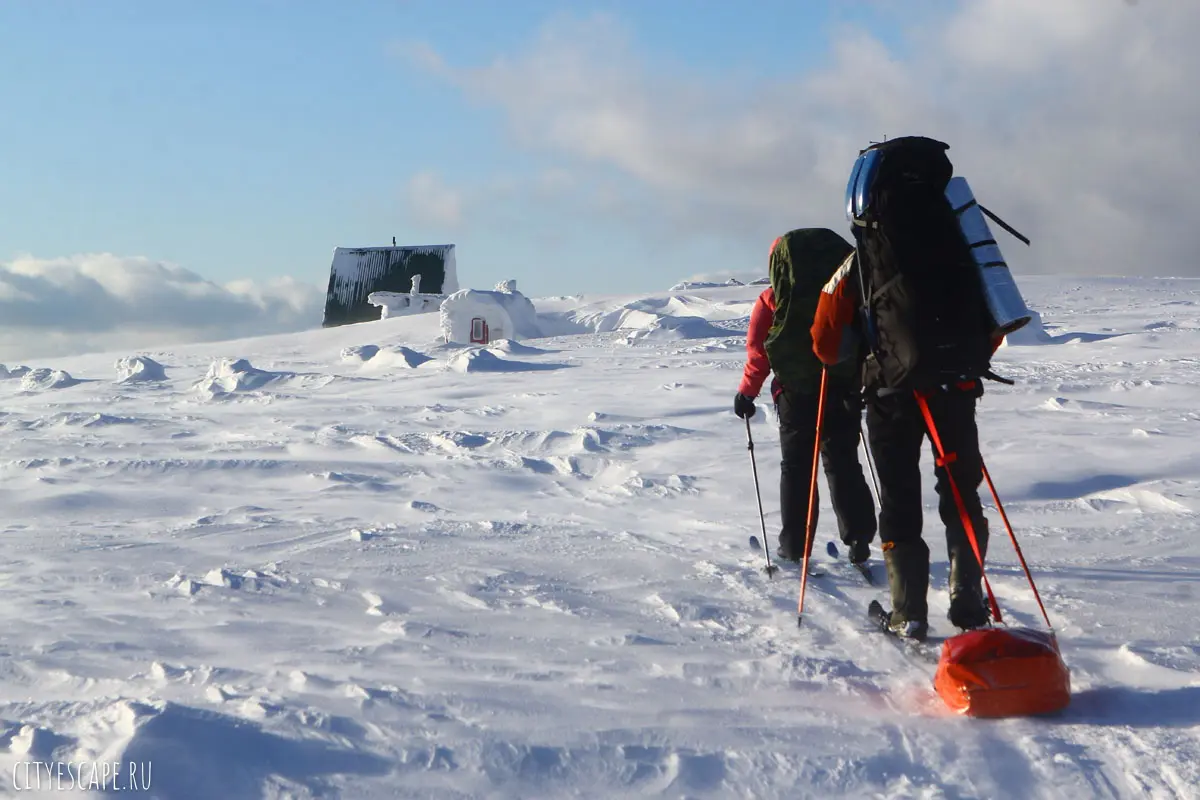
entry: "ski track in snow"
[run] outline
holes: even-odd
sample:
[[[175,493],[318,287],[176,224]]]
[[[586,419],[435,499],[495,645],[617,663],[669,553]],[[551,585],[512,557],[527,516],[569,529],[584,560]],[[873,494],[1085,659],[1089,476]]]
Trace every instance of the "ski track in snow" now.
[[[570,797],[1195,798],[1200,785],[1199,460],[1200,281],[1026,279],[1020,282],[1047,329],[1037,344],[1002,348],[994,366],[1018,385],[989,384],[980,411],[982,449],[1056,626],[1076,692],[1071,707],[1053,718],[980,721],[951,716],[931,690],[932,669],[870,632],[864,609],[884,593],[814,549],[830,574],[809,581],[803,626],[796,627],[799,569],[787,565],[771,580],[745,542],[759,531],[743,423],[730,413],[755,286],[696,288],[661,296],[535,301],[564,335],[479,349],[436,343],[436,315],[150,353],[84,356],[0,369],[0,492],[7,563],[1,575],[8,624],[0,670],[0,780],[8,791],[18,762],[112,760],[152,764],[156,797]],[[1040,626],[1038,610],[994,510],[990,575],[1005,612],[1016,624]],[[773,413],[762,401],[752,426],[772,552],[778,518],[778,440]],[[945,558],[928,453],[923,457],[926,533],[934,557],[930,601],[935,634],[948,635]],[[833,516],[822,487],[821,541],[833,538]]]

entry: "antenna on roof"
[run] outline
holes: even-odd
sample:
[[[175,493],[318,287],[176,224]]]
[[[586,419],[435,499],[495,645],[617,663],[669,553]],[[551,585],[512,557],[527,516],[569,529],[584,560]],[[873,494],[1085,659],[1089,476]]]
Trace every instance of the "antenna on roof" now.
[[[392,246],[395,247],[396,245],[396,238],[394,235],[392,238]]]

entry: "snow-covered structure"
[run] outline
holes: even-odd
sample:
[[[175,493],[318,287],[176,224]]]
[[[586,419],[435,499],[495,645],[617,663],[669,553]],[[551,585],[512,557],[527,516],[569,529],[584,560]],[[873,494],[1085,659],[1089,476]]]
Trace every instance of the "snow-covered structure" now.
[[[515,280],[500,282],[493,291],[467,289],[450,294],[440,305],[440,320],[443,337],[446,342],[484,344],[503,339],[535,338],[541,336],[536,310],[532,302],[517,290]]]
[[[429,294],[444,295],[458,291],[454,244],[447,245],[350,248],[335,248],[331,269],[323,325],[327,327],[380,319],[383,313],[381,305],[369,303],[370,294],[378,292],[405,294],[413,291],[413,277],[419,276],[419,285]]]
[[[438,293],[422,293],[419,289],[422,277],[419,273],[411,277],[412,285],[408,294],[386,291],[373,292],[367,296],[368,303],[381,308],[381,319],[438,311],[447,295]]]

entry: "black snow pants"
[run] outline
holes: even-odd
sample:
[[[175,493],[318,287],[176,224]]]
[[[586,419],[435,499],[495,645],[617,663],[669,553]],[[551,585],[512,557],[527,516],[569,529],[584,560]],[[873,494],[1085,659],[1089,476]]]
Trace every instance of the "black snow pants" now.
[[[841,540],[845,544],[860,540],[870,543],[876,535],[875,503],[866,481],[858,455],[862,416],[859,388],[830,380],[827,386],[820,453]],[[819,394],[784,390],[776,398],[782,460],[780,491],[781,517],[780,549],[781,557],[797,559],[803,556],[807,530],[808,503],[812,474]],[[818,490],[814,521],[814,531],[819,503]]]
[[[930,550],[922,537],[923,517],[920,465],[922,443],[927,437],[927,424],[913,393],[905,392],[867,399],[868,439],[878,474],[880,497],[879,532],[892,591],[893,610],[901,619],[926,621]],[[932,391],[926,399],[935,427],[951,463],[935,467],[935,488],[939,498],[938,509],[945,531],[952,576],[965,583],[980,581],[979,564],[968,541],[962,519],[947,476],[947,466],[954,479],[980,546],[981,554],[986,555],[988,529],[978,491],[983,476],[975,414],[982,386],[977,380],[966,387]],[[930,438],[935,464],[939,458]]]

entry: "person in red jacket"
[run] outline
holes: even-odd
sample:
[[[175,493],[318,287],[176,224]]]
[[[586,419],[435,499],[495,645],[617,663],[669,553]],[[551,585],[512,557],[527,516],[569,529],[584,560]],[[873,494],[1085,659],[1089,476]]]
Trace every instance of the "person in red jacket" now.
[[[892,600],[891,627],[902,635],[923,640],[928,628],[929,549],[922,537],[923,507],[921,496],[920,451],[928,430],[913,392],[878,392],[870,384],[866,387],[867,435],[879,479],[879,536],[887,567]],[[978,492],[983,476],[976,421],[976,405],[984,390],[980,379],[946,385],[926,397],[946,452],[955,454],[950,467],[983,555],[987,554],[988,528]],[[969,629],[986,625],[990,614],[981,586],[981,571],[971,547],[943,464],[934,467],[939,515],[945,527],[949,562],[949,620],[958,628]],[[822,290],[811,330],[814,354],[827,366],[846,361],[847,352],[842,343],[856,336],[860,291],[855,258],[848,258]],[[993,354],[1002,342],[1002,337],[992,339]]]
[[[850,562],[860,564],[867,561],[876,531],[875,504],[858,458],[858,448],[861,426],[861,404],[858,385],[845,385],[840,381],[831,381],[827,399],[821,449],[821,455],[841,541],[847,546]],[[776,374],[771,383],[770,392],[779,420],[781,453],[780,496],[781,528],[777,553],[781,559],[797,562],[803,558],[807,533],[809,492],[816,431],[818,392],[813,386],[784,386]],[[766,341],[775,318],[775,300],[773,288],[767,288],[758,297],[751,312],[746,342],[747,358],[734,402],[734,413],[741,418],[753,417],[756,412],[754,400],[773,371],[766,349]],[[814,510],[814,527],[818,515]]]

